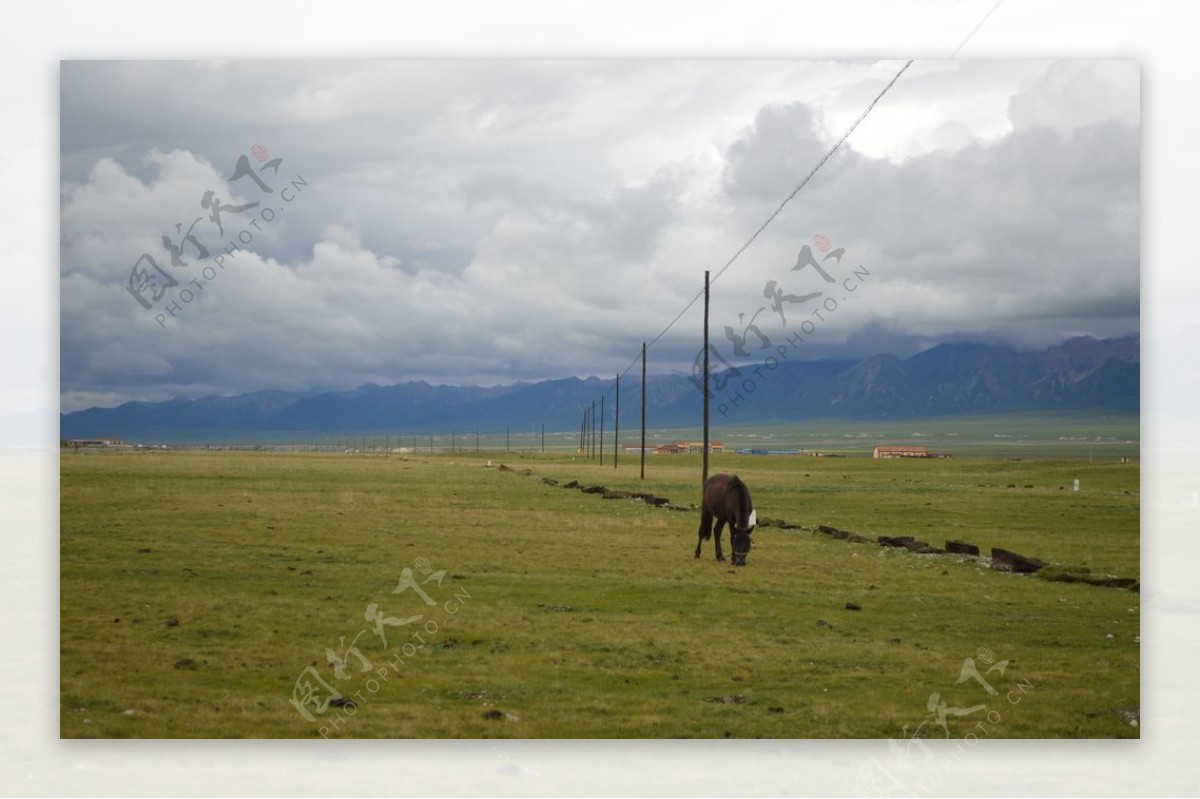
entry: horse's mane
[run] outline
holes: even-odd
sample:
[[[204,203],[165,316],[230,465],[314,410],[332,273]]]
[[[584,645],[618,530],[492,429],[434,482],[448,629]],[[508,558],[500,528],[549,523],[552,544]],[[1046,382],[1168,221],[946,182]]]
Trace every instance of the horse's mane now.
[[[749,490],[745,483],[741,481],[738,476],[733,475],[729,483],[729,490],[737,492],[738,513],[738,517],[737,521],[739,525],[748,521],[752,508]]]

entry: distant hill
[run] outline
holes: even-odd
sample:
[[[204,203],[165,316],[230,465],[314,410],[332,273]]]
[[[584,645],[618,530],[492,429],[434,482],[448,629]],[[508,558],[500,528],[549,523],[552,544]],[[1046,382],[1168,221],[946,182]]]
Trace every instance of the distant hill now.
[[[1132,413],[1140,411],[1139,336],[1115,339],[1074,338],[1046,350],[1030,351],[973,343],[941,344],[904,360],[884,353],[857,360],[786,361],[773,370],[758,369],[762,377],[752,378],[753,362],[712,397],[711,411],[714,422],[823,418],[876,419],[930,418],[964,413],[1090,408]],[[264,391],[228,397],[211,396],[154,403],[133,402],[109,409],[95,408],[61,415],[62,438],[117,437],[132,441],[163,441],[368,432],[443,433],[450,429],[491,431],[545,424],[547,430],[575,430],[580,425],[582,410],[612,388],[612,379],[571,378],[499,387],[454,387],[415,382],[386,386],[368,384],[341,392],[296,392]],[[701,394],[686,375],[651,375],[646,386],[649,423],[655,427],[697,426],[701,411]],[[640,409],[640,382],[631,375],[622,392],[622,428],[633,429]]]

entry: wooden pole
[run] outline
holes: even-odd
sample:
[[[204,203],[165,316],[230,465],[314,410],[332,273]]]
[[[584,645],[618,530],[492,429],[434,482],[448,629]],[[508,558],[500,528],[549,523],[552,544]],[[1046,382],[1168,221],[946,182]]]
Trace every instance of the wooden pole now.
[[[709,325],[709,302],[710,288],[709,271],[706,270],[704,287],[703,358],[704,377],[703,382],[703,446],[702,495],[708,479],[709,463]]]
[[[599,464],[603,467],[604,445],[604,412],[605,396],[601,395],[599,426],[598,453]]]
[[[619,425],[620,403],[620,374],[616,374],[616,386],[615,390],[616,400],[616,405],[614,417],[614,449],[613,464],[615,470],[617,468],[619,451],[620,447],[619,440]]]
[[[642,354],[642,385],[641,408],[641,427],[640,460],[640,479],[644,480],[645,472],[646,423],[646,406],[647,398],[646,375],[646,343],[643,341]]]

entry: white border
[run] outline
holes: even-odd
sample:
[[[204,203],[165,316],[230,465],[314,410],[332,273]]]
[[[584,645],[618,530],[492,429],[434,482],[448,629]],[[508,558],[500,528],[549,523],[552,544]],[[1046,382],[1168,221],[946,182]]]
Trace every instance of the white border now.
[[[20,330],[0,323],[6,354],[0,389],[57,397],[58,287],[57,261],[58,60],[69,58],[226,58],[487,56],[888,57],[942,58],[953,52],[994,4],[994,0],[727,4],[615,0],[580,2],[460,2],[375,4],[343,0],[314,11],[276,0],[207,2],[39,3],[8,10],[0,38],[5,124],[0,130],[0,297],[6,318],[23,320]],[[23,795],[809,795],[852,795],[864,760],[888,756],[883,742],[772,741],[669,742],[91,742],[58,740],[57,452],[0,450],[0,513],[7,542],[0,606],[5,655],[0,661],[0,793]],[[931,795],[1195,795],[1194,753],[1199,705],[1191,674],[1200,642],[1200,604],[1190,565],[1197,562],[1197,427],[1189,398],[1200,388],[1194,348],[1200,339],[1188,320],[1200,285],[1189,250],[1197,171],[1195,31],[1200,29],[1196,5],[1161,0],[1121,3],[1006,1],[968,41],[958,57],[1128,57],[1143,66],[1143,628],[1143,739],[1138,742],[986,742],[945,770]],[[29,342],[48,343],[52,362],[28,359]]]

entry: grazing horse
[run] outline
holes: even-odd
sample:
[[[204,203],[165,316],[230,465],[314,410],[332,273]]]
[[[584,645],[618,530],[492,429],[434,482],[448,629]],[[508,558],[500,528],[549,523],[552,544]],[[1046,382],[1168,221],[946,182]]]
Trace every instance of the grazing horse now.
[[[732,564],[736,566],[745,565],[747,555],[751,548],[750,536],[756,524],[756,516],[748,487],[736,475],[716,474],[708,479],[704,491],[695,557],[700,559],[701,543],[713,536],[712,525],[716,519],[715,540],[716,560],[724,561],[721,543],[721,533],[727,523],[730,528],[730,541],[732,549]]]

